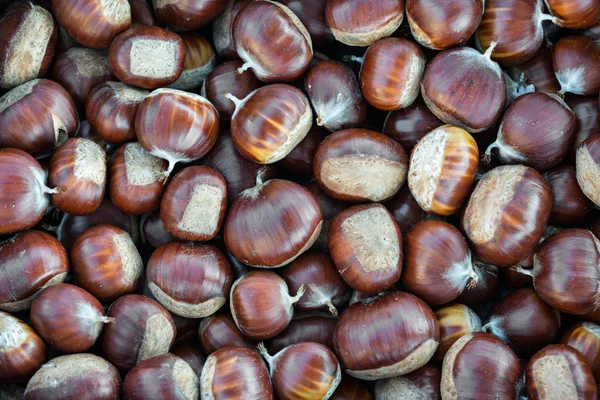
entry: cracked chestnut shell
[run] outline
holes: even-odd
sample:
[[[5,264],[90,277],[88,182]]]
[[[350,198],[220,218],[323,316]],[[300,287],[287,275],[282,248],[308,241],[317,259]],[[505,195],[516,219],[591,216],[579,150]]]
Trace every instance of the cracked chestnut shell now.
[[[0,311],[0,343],[2,343],[0,350],[0,362],[2,362],[2,367],[0,370],[0,381],[5,382],[26,382],[40,367],[46,359],[46,345],[37,333],[29,326],[22,321],[11,314]]]

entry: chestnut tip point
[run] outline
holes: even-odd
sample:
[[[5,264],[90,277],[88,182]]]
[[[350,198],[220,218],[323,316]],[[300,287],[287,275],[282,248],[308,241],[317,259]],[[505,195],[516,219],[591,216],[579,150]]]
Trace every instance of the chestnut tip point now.
[[[250,68],[251,68],[251,66],[250,64],[246,62],[240,67],[236,69],[236,75],[240,75],[244,73],[244,72]]]
[[[294,304],[298,302],[305,292],[306,291],[306,287],[304,284],[300,286],[296,295],[292,297],[291,298],[291,304]]]
[[[516,265],[508,268],[511,270],[531,277],[535,276],[534,275],[533,270],[524,268],[520,265]]]
[[[324,304],[328,306],[329,313],[330,312],[334,317],[338,318],[339,314],[336,307],[335,307],[331,301],[331,299]]]
[[[233,102],[235,106],[235,108],[238,108],[240,105],[242,101],[242,100],[230,93],[227,93],[223,96],[225,97]]]
[[[498,43],[498,41],[492,41],[490,44],[490,45],[486,50],[483,55],[485,58],[491,61],[491,57],[494,50]]]

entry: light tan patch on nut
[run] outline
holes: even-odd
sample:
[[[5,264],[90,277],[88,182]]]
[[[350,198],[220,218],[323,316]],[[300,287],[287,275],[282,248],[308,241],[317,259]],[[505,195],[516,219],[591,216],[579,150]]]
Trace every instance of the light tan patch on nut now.
[[[96,143],[90,140],[84,139],[78,139],[75,148],[74,174],[77,179],[88,180],[100,186],[104,186],[106,179],[106,154],[102,148]]]
[[[592,157],[587,146],[583,145],[577,150],[576,157],[576,174],[579,185],[584,194],[593,202],[598,206],[600,206],[600,167]]]
[[[578,399],[578,393],[568,361],[563,355],[547,355],[536,360],[532,366],[532,373],[534,382],[539,394],[539,399],[550,400]]]
[[[132,74],[139,76],[154,78],[166,78],[173,77],[177,70],[177,42],[168,40],[142,39],[138,39],[133,41],[130,52],[130,70]]]
[[[199,184],[194,187],[193,193],[187,205],[178,227],[185,232],[191,232],[200,235],[212,235],[216,233],[220,217],[220,210],[224,195],[223,190],[214,186],[203,184]]]
[[[159,181],[161,177],[163,160],[147,152],[138,142],[126,145],[124,152],[125,165],[127,180],[130,185],[137,186],[143,186],[152,184]]]
[[[123,277],[128,282],[133,282],[139,278],[142,275],[144,267],[141,257],[134,243],[129,234],[126,231],[125,233],[113,236],[113,241],[121,260]]]
[[[146,327],[138,355],[136,364],[140,362],[158,355],[164,354],[168,352],[171,346],[175,333],[169,320],[163,314],[156,314],[149,317],[146,322]]]

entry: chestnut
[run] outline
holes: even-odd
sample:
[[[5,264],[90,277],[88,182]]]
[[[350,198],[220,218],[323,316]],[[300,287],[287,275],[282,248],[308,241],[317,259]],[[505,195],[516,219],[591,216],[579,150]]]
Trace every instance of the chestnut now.
[[[479,0],[454,0],[450,1],[438,0],[428,1],[406,0],[406,15],[412,35],[421,45],[434,50],[443,50],[466,42],[475,32],[481,21],[484,8],[484,2]]]
[[[2,345],[0,348],[0,361],[2,365],[0,369],[0,381],[5,382],[26,382],[40,367],[46,359],[46,345],[37,333],[29,326],[22,321],[10,314],[0,311],[0,342]]]
[[[161,28],[153,26],[149,27],[143,26],[130,29],[117,36],[110,46],[108,54],[111,69],[117,78],[127,84],[149,89],[153,89],[165,86],[174,82],[181,76],[183,70],[187,52],[183,39],[178,35]]]
[[[416,295],[430,305],[440,305],[448,303],[454,300],[468,287],[477,286],[478,276],[474,269],[471,259],[471,253],[466,241],[458,229],[446,222],[435,220],[425,220],[415,225],[408,233],[404,243],[405,255],[401,281],[404,288],[409,292]]]
[[[183,70],[180,76],[176,81],[169,85],[169,87],[182,90],[189,90],[201,86],[206,77],[216,65],[216,57],[215,52],[211,44],[202,36],[195,33],[181,33],[180,35],[183,41],[186,51],[186,53]]]
[[[112,146],[109,150],[109,146],[105,141],[101,139],[98,135],[90,126],[89,122],[86,120],[82,120],[79,125],[79,129],[75,135],[75,137],[79,137],[91,140],[92,141],[101,146],[104,151],[109,151],[113,150]]]
[[[148,91],[139,89],[119,82],[108,81],[95,87],[90,93],[85,105],[86,113],[86,117],[93,131],[104,141],[111,144],[118,144],[130,141],[136,138],[134,126],[135,116],[140,103],[149,93]]]
[[[51,0],[52,7],[55,16],[60,24],[77,42],[86,47],[97,49],[102,49],[108,47],[117,35],[130,27],[131,23],[131,8],[128,0],[116,0],[108,2],[100,0],[82,0],[74,4],[69,0]]]
[[[383,133],[402,145],[407,152],[411,152],[419,140],[428,133],[438,127],[444,125],[427,107],[422,101],[417,100],[410,106],[401,110],[391,111],[386,117],[383,128]]]
[[[249,3],[240,10],[235,18],[232,28],[232,34],[238,55],[245,63],[237,70],[240,73],[250,68],[260,80],[267,83],[296,80],[307,70],[313,56],[312,42],[308,32],[298,17],[285,5],[269,0],[258,0]],[[273,40],[274,36],[278,40]]]
[[[317,126],[322,126],[331,132],[360,125],[367,119],[367,104],[362,96],[358,81],[351,69],[336,61],[327,60],[318,62],[307,74],[304,80],[304,87],[306,91],[317,116],[316,120]]]
[[[578,0],[566,2],[558,0],[546,0],[545,2],[551,14],[558,18],[557,25],[571,29],[581,29],[589,27],[600,20],[600,2],[593,0]]]
[[[329,251],[340,275],[349,286],[358,291],[371,294],[389,289],[400,277],[402,269],[403,259],[402,238],[401,233],[391,213],[381,204],[366,204],[353,206],[343,211],[332,220],[329,230]]]
[[[131,214],[144,214],[158,210],[165,185],[161,181],[163,169],[165,162],[161,159],[150,154],[137,142],[132,142],[120,146],[113,155],[110,171],[109,191],[111,200],[119,209]]]
[[[273,400],[274,398],[268,370],[261,358],[255,351],[241,347],[229,346],[218,350],[211,354],[204,365],[200,381],[200,390],[203,397],[216,400],[237,400],[250,399]]]
[[[56,188],[56,193],[52,194],[52,200],[58,209],[67,213],[79,215],[91,213],[99,207],[104,197],[107,175],[107,163],[105,151],[97,144],[89,139],[79,138],[71,138],[62,144],[53,154],[50,163],[49,184]]]
[[[424,73],[426,61],[425,56],[420,47],[410,40],[402,38],[384,38],[369,46],[362,60],[360,75],[361,90],[367,102],[378,109],[385,111],[390,111],[402,109],[411,105],[419,94],[419,84]]]
[[[291,345],[283,349],[273,356],[269,355],[263,343],[258,345],[259,350],[269,366],[271,379],[275,393],[280,400],[289,400],[301,398],[328,399],[338,386],[341,379],[341,368],[335,354],[324,345],[312,342],[307,342]]]
[[[491,127],[502,115],[506,101],[506,85],[504,76],[499,65],[490,59],[495,43],[483,55],[476,50],[466,47],[462,47],[443,51],[434,57],[428,64],[421,83],[421,93],[427,106],[440,120],[464,129],[471,133],[478,133]],[[468,86],[464,82],[471,82]]]
[[[17,312],[27,310],[35,298],[43,289],[64,281],[67,275],[68,267],[68,254],[58,240],[46,233],[33,230],[21,233],[6,241],[0,243],[0,262],[3,266],[0,270],[0,310],[11,312]]]
[[[380,133],[364,129],[345,129],[328,136],[318,147],[313,164],[314,175],[321,188],[329,195],[339,200],[359,202],[369,201],[376,202],[388,200],[396,194],[405,182],[408,168],[408,157],[401,145],[384,135]]]
[[[344,373],[338,386],[333,394],[329,398],[329,400],[373,400],[373,396],[363,383],[359,380],[355,379]]]
[[[442,361],[450,348],[460,337],[473,332],[477,332],[482,330],[482,325],[481,320],[477,314],[471,309],[465,305],[456,303],[440,308],[434,312],[438,322],[440,333],[440,342],[434,355],[435,360]]]
[[[520,388],[522,376],[522,368],[516,355],[506,344],[489,333],[479,332],[474,332],[458,339],[447,352],[443,362],[441,382],[441,391],[442,399],[454,399],[463,398],[467,399],[498,398],[516,400]]]
[[[156,19],[153,12],[152,6],[145,0],[128,0],[130,5],[130,10],[132,23],[131,26],[134,27],[141,25],[144,26],[152,26],[156,25]]]
[[[145,360],[168,352],[176,338],[176,328],[170,313],[157,302],[145,296],[133,294],[120,297],[112,303],[108,311],[108,317],[114,320],[105,326],[104,333],[102,337],[102,350],[108,360],[123,372],[128,371],[136,365]]]
[[[557,93],[560,89],[560,85],[555,76],[552,64],[552,50],[543,44],[531,59],[515,67],[522,75],[524,82],[534,85],[536,91],[551,93]]]
[[[198,29],[205,25],[213,19],[224,10],[226,4],[226,0],[194,0],[174,1],[157,0],[152,2],[159,23],[166,25],[173,30],[178,31],[185,31]]]
[[[166,308],[174,314],[188,318],[201,318],[213,314],[224,305],[232,283],[232,270],[226,258],[217,248],[210,245],[174,242],[170,242],[155,250],[148,262],[146,273],[149,289],[156,299]]]
[[[24,398],[26,400],[63,399],[72,398],[93,399],[118,399],[121,395],[121,380],[118,370],[112,365],[101,357],[91,354],[82,353],[60,356],[52,359],[41,367],[29,381],[26,388]]]
[[[423,210],[410,192],[408,185],[404,185],[400,190],[393,198],[385,203],[384,204],[394,218],[401,232],[407,232],[415,225],[426,218],[428,214]]]
[[[45,76],[53,59],[58,36],[58,28],[50,12],[40,5],[24,1],[14,2],[0,14],[0,88],[11,89],[34,79]]]
[[[600,90],[600,70],[596,67],[600,62],[600,45],[585,36],[569,36],[563,38],[556,43],[553,50],[553,64],[556,77],[561,87],[560,93],[571,93],[581,95],[597,95]]]
[[[477,276],[477,286],[468,286],[456,299],[457,302],[472,307],[478,306],[486,303],[496,296],[499,288],[500,282],[498,274],[498,268],[493,265],[484,263],[476,259],[473,262],[473,268]]]
[[[302,1],[292,0],[280,0],[279,2],[286,6],[298,17],[305,27],[310,35],[313,45],[324,45],[335,40],[331,29],[326,25],[325,16],[327,0],[306,0]]]
[[[532,400],[540,400],[549,399],[553,396],[560,396],[560,398],[596,399],[598,393],[592,370],[583,356],[580,352],[568,346],[558,344],[545,347],[533,356],[528,363],[526,371],[526,385],[528,398]]]
[[[220,311],[203,319],[200,324],[198,332],[201,345],[206,354],[211,354],[224,347],[233,346],[241,347],[253,350],[255,349],[256,343],[242,334],[229,313]]]
[[[552,192],[552,210],[549,221],[550,224],[567,225],[580,220],[588,214],[592,210],[593,204],[585,195],[577,182],[576,168],[568,165],[562,165],[546,172],[544,176],[550,187]]]
[[[236,259],[251,266],[262,268],[276,268],[288,264],[311,247],[318,237],[322,226],[322,212],[315,198],[307,189],[291,181],[275,179],[262,183],[259,178],[256,186],[242,192],[230,208],[224,225],[223,232],[226,247]]]
[[[581,352],[591,368],[595,379],[597,380],[600,375],[600,326],[591,322],[579,322],[573,325],[566,330],[557,343],[569,346]]]
[[[471,135],[463,129],[450,125],[444,125],[433,130],[420,139],[414,148],[411,154],[407,179],[410,190],[416,201],[424,211],[434,214],[447,216],[455,213],[469,194],[477,174],[479,153],[477,144]]]
[[[198,378],[200,378],[202,369],[204,364],[206,360],[206,357],[200,348],[194,345],[190,344],[185,344],[181,343],[181,344],[176,345],[171,349],[170,353],[181,358],[184,361],[189,364]]]
[[[292,86],[284,84],[274,84],[258,88],[241,100],[229,93],[225,96],[235,104],[235,110],[232,116],[231,127],[231,133],[234,144],[241,154],[249,160],[261,164],[269,164],[280,160],[290,153],[293,149],[306,135],[312,125],[312,111],[308,100],[302,91]]]
[[[530,253],[525,259],[516,264],[510,268],[502,268],[502,278],[508,283],[511,288],[518,289],[533,286],[533,278],[528,270],[531,270],[533,267],[533,253]]]
[[[69,93],[60,85],[52,81],[44,79],[35,79],[16,87],[0,97],[0,146],[17,148],[37,157],[49,154],[54,148],[59,146],[71,135],[77,133],[79,122],[76,107]]]
[[[596,205],[600,205],[600,191],[598,187],[598,178],[600,175],[600,134],[594,134],[584,141],[577,150],[576,157],[576,171],[577,181],[583,193]]]
[[[160,216],[159,212],[154,212],[154,213],[144,216],[140,222],[140,227],[142,234],[142,240],[154,248],[157,248],[168,242],[178,240],[169,234],[165,229]]]
[[[71,95],[77,106],[80,111],[85,111],[86,100],[93,89],[97,86],[101,84],[114,79],[113,73],[111,71],[109,61],[105,52],[81,47],[73,47],[66,51],[56,56],[51,70],[49,74],[49,78],[57,82],[65,88]]]
[[[327,309],[334,316],[338,315],[337,307],[344,306],[347,302],[350,296],[351,291],[349,286],[343,280],[329,255],[314,251],[308,251],[300,256],[285,267],[280,271],[280,275],[285,281],[288,287],[291,292],[298,292],[301,286],[305,286],[306,290],[304,294],[296,304],[296,309],[310,311]]]
[[[504,164],[517,163],[533,167],[538,170],[545,170],[557,165],[567,154],[573,139],[576,126],[576,117],[564,101],[557,95],[540,92],[524,94],[515,100],[508,108],[503,116],[497,138],[486,150],[487,158],[495,148],[500,161]]]
[[[224,11],[213,20],[213,41],[216,50],[221,59],[230,60],[234,60],[239,58],[236,49],[232,30],[235,19],[240,10],[253,0],[227,0]],[[240,66],[244,63],[242,62]]]
[[[178,162],[190,162],[204,156],[216,142],[219,129],[219,122],[218,113],[213,105],[202,96],[174,89],[165,88],[154,91],[142,101],[136,114],[135,129],[140,144],[151,154],[169,161],[168,169],[163,172],[163,181],[167,179]]]
[[[393,292],[376,298],[353,304],[342,313],[334,330],[334,348],[339,360],[347,373],[354,377],[365,380],[373,380],[396,377],[414,371],[426,364],[433,356],[440,340],[438,324],[433,312],[425,302],[406,292]]]
[[[552,202],[551,189],[541,174],[529,167],[517,165],[497,167],[486,173],[477,185],[471,195],[461,219],[461,226],[466,235],[475,256],[485,262],[502,267],[510,267],[525,258],[539,241],[550,215]]]
[[[375,400],[382,400],[398,398],[405,400],[418,400],[423,399],[436,400],[440,400],[440,391],[441,371],[436,367],[430,365],[426,365],[418,369],[405,375],[393,378],[385,379],[378,381],[375,386]]]
[[[24,151],[10,148],[0,149],[0,170],[2,174],[0,181],[0,202],[3,206],[0,210],[0,235],[13,234],[33,227],[42,219],[49,204],[49,195],[57,193],[57,189],[51,189],[46,186],[46,173],[35,159]]]
[[[313,160],[318,147],[326,136],[325,129],[313,125],[305,137],[286,157],[282,159],[280,164],[286,169],[291,172],[304,175],[312,175],[313,171]]]
[[[171,354],[162,354],[145,360],[141,362],[129,371],[126,376],[123,383],[123,390],[125,398],[129,400],[143,400],[158,396],[162,398],[182,400],[195,399],[199,399],[199,378],[195,372],[189,364],[178,356]]]
[[[271,353],[276,353],[291,345],[304,342],[317,342],[333,350],[333,331],[337,321],[332,315],[308,314],[300,314],[295,316],[285,330],[281,333],[273,338],[266,341],[265,346]]]
[[[577,151],[580,145],[592,135],[600,132],[600,100],[595,96],[584,96],[570,95],[565,98],[565,101],[574,114],[576,119],[576,127],[572,144],[569,153],[569,160],[575,160]]]
[[[350,46],[368,46],[380,39],[389,36],[399,28],[403,20],[404,14],[404,0],[384,0],[374,3],[369,0],[358,0],[351,2],[347,0],[328,0],[326,8],[326,22],[337,41]]]
[[[106,302],[111,301],[125,294],[136,292],[139,288],[144,267],[142,260],[134,243],[127,232],[114,226],[106,225],[97,225],[87,230],[77,238],[72,247],[70,254],[73,274],[78,285],[100,300]]]

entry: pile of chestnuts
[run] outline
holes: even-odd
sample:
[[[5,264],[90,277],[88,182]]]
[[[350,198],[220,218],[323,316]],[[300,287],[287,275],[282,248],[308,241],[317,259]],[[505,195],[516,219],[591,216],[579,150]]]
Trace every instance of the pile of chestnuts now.
[[[0,0],[0,400],[598,400],[600,377],[600,0]]]

